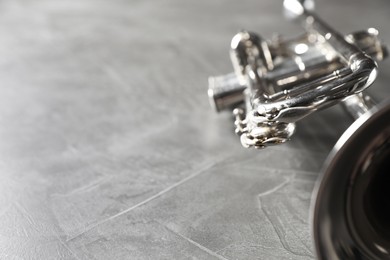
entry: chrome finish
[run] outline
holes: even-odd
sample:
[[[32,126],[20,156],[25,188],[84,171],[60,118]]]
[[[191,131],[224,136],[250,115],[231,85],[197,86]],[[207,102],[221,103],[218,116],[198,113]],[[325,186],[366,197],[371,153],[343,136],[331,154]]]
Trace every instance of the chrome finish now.
[[[217,111],[232,109],[235,119],[236,133],[241,136],[241,142],[244,147],[263,148],[270,145],[283,143],[290,139],[294,132],[296,122],[318,110],[340,103],[351,116],[356,120],[341,137],[328,157],[313,193],[311,212],[312,231],[318,259],[390,259],[390,190],[388,186],[390,182],[390,100],[377,106],[364,90],[372,84],[376,77],[377,71],[376,61],[384,59],[387,55],[387,51],[378,38],[378,31],[372,28],[343,36],[324,22],[312,12],[314,6],[312,1],[284,0],[286,16],[302,23],[306,33],[294,39],[286,40],[279,38],[268,41],[251,32],[243,31],[234,36],[231,45],[231,58],[235,73],[209,78],[209,93],[210,101]]]
[[[313,192],[311,211],[312,232],[318,257],[322,259],[390,259],[390,190],[388,186],[390,179],[390,102],[388,101],[368,111],[354,122],[342,136],[333,149],[324,165],[323,170]]]
[[[234,113],[236,120],[236,133],[241,136],[241,142],[244,147],[264,148],[269,145],[279,144],[289,140],[295,130],[295,123],[305,117],[318,110],[329,107],[363,91],[372,84],[376,77],[377,67],[375,60],[382,60],[387,54],[386,49],[378,39],[378,31],[372,28],[343,36],[324,22],[306,7],[314,7],[306,0],[303,5],[299,0],[284,1],[285,10],[289,17],[302,23],[306,33],[294,39],[286,40],[279,38],[268,41],[251,32],[243,31],[232,38],[230,55],[235,73],[216,77],[210,77],[208,94],[212,105],[217,111],[238,108]]]

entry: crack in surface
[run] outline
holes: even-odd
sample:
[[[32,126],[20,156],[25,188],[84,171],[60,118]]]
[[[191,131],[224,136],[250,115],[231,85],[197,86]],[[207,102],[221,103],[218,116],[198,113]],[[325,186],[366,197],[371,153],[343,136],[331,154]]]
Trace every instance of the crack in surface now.
[[[260,197],[266,196],[276,192],[277,191],[282,188],[289,183],[290,183],[293,178],[294,180],[295,174],[293,174],[293,175],[285,180],[285,181],[271,189],[261,193],[256,196],[260,199]]]
[[[193,245],[205,252],[212,256],[213,256],[221,260],[228,260],[228,259],[220,255],[216,252],[213,251],[202,245],[187,237],[171,229],[165,225],[162,224],[162,223],[156,222],[158,223],[164,227],[166,229],[172,233],[180,237],[188,242]]]
[[[54,234],[55,236],[61,244],[62,245],[78,260],[81,260],[71,248],[65,243],[64,243],[58,235],[59,234]]]
[[[262,205],[261,197],[263,197],[272,194],[276,192],[288,184],[294,179],[295,175],[294,173],[293,175],[285,180],[285,181],[271,189],[257,195],[260,209],[264,214],[274,230],[280,241],[283,248],[290,253],[294,255],[301,256],[312,257],[311,255],[307,254],[301,254],[294,252],[285,239],[281,233],[271,220],[271,218],[267,211],[266,211]],[[304,245],[305,247],[306,249],[306,245]]]
[[[78,193],[85,193],[97,188],[103,183],[104,183],[110,180],[113,177],[108,176],[106,176],[97,180],[86,184],[82,186],[72,190],[66,193],[54,193],[49,196],[53,197],[68,197],[74,195]]]
[[[126,209],[114,215],[102,220],[88,226],[85,229],[69,238],[65,241],[67,242],[71,241],[87,232],[96,227],[102,224],[112,220],[127,213],[156,199],[164,195],[170,191],[185,183],[194,178],[204,173],[209,169],[214,166],[219,162],[222,160],[217,160],[204,166],[197,170],[192,174],[178,182],[172,185],[152,196]]]

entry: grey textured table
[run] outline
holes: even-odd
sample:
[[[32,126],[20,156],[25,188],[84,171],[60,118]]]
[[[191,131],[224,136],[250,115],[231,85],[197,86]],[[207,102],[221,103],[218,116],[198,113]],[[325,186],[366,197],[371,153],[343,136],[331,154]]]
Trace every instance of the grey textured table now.
[[[231,37],[241,28],[251,29],[268,38],[276,31],[291,37],[302,29],[282,19],[281,1],[196,1],[164,0],[160,1],[88,0],[71,1],[49,0],[38,1],[4,0],[0,2],[0,72],[1,84],[0,107],[0,175],[0,259],[310,259],[314,257],[308,218],[311,190],[324,160],[338,138],[351,122],[337,106],[299,122],[297,135],[288,144],[260,151],[242,149],[234,132],[230,113],[216,114],[209,108],[206,92],[208,76],[232,71],[227,51]],[[386,0],[364,1],[323,1],[317,3],[317,12],[344,33],[371,27],[378,28],[385,42],[390,43],[390,3]],[[379,100],[389,95],[390,62],[380,63],[380,75],[371,92]]]

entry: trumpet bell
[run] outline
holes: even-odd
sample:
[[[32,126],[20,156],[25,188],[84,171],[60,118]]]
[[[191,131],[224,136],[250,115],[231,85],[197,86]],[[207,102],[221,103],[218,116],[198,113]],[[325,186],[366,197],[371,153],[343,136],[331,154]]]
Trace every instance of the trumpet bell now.
[[[341,137],[328,157],[313,193],[312,206],[312,231],[317,254],[320,259],[390,259],[390,122],[390,100],[366,113],[353,123]]]

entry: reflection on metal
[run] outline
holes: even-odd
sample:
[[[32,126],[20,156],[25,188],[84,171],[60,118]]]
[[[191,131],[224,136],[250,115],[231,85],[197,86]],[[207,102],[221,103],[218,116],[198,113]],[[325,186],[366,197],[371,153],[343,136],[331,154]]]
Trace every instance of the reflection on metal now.
[[[285,1],[284,8],[289,17],[302,23],[306,33],[294,39],[284,40],[279,37],[270,41],[265,40],[255,33],[243,31],[234,36],[231,43],[231,50],[230,54],[234,69],[234,73],[210,78],[208,92],[212,106],[218,111],[237,108],[234,112],[235,117],[236,133],[240,135],[243,147],[263,148],[267,146],[286,142],[293,135],[297,121],[318,110],[329,107],[363,91],[373,83],[377,74],[377,66],[375,60],[381,60],[386,57],[387,51],[378,39],[378,31],[372,28],[343,36],[324,22],[307,8],[313,9],[313,3],[306,1],[302,4],[298,0]]]
[[[293,135],[297,121],[318,110],[340,103],[356,120],[341,137],[330,154],[314,190],[311,210],[312,230],[317,256],[321,259],[390,259],[390,190],[387,185],[390,181],[390,101],[376,106],[370,97],[363,92],[375,80],[377,73],[377,66],[375,61],[384,59],[387,55],[386,49],[378,39],[378,31],[373,28],[343,36],[320,19],[312,11],[314,6],[312,1],[285,0],[284,5],[286,16],[302,23],[307,33],[294,39],[288,40],[276,39],[268,41],[251,32],[243,31],[234,36],[231,46],[231,57],[235,73],[216,77],[210,77],[208,93],[211,103],[217,111],[232,109],[235,119],[236,132],[241,138],[241,142],[244,147],[263,148],[267,146],[286,142]]]
[[[390,191],[389,187],[390,179],[390,101],[381,104],[371,109],[356,120],[341,137],[328,157],[314,189],[311,208],[312,230],[318,257],[322,259],[390,259]],[[358,107],[359,103],[352,105]],[[357,110],[364,109],[360,106]]]

